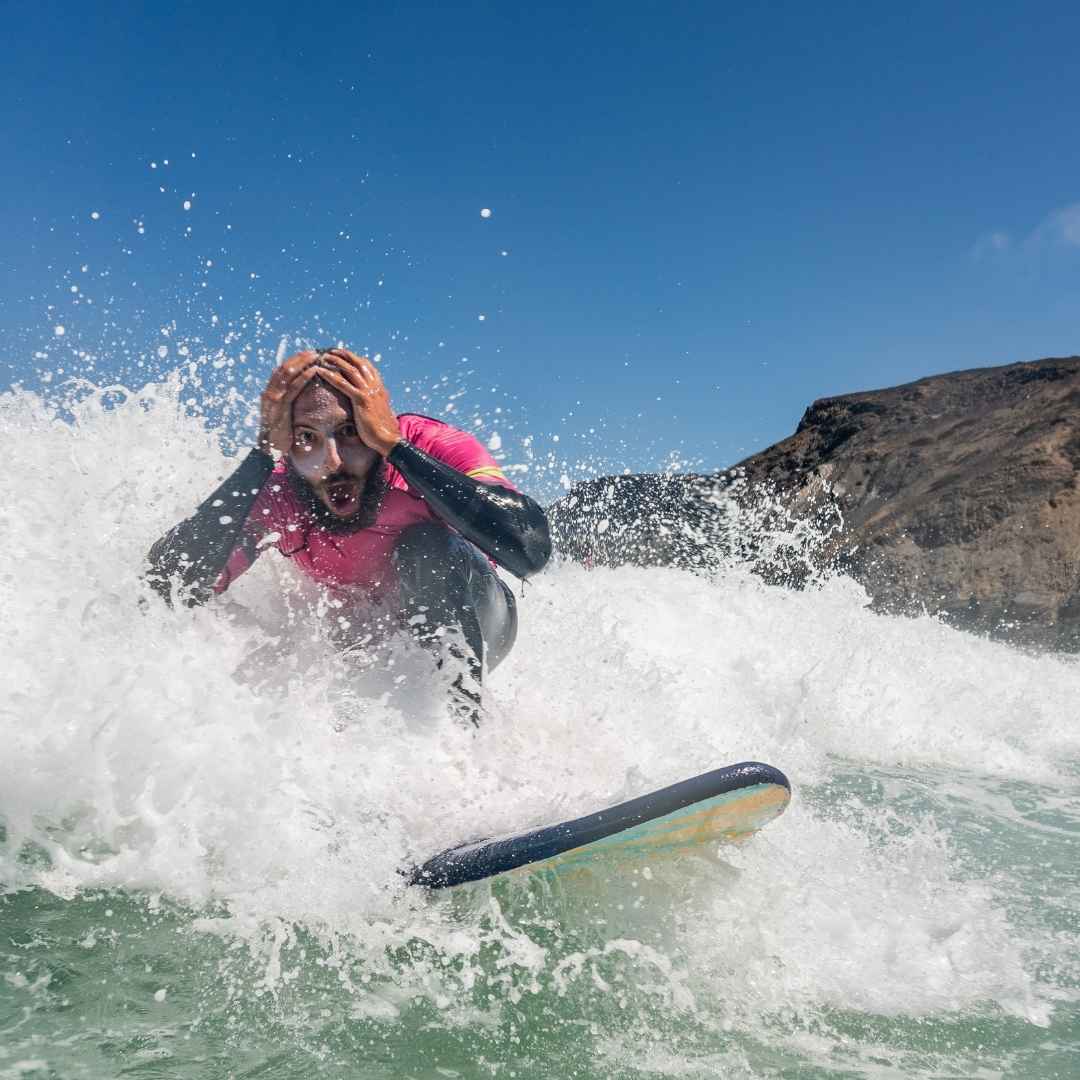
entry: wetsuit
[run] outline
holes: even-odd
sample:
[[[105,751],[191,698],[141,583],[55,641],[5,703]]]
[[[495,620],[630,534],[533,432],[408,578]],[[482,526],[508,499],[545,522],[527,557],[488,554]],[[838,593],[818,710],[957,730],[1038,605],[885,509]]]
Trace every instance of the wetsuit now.
[[[181,586],[185,603],[198,604],[223,591],[270,545],[346,605],[358,602],[394,609],[420,640],[431,641],[446,628],[459,630],[472,654],[469,665],[474,679],[501,661],[513,645],[518,623],[513,593],[494,571],[495,563],[521,579],[543,568],[552,551],[544,510],[513,487],[486,449],[472,436],[442,422],[412,413],[398,416],[402,439],[382,464],[386,489],[372,525],[349,532],[321,526],[298,494],[284,459],[276,464],[270,455],[254,449],[190,517],[177,525],[151,548],[149,581],[170,602],[174,584]]]

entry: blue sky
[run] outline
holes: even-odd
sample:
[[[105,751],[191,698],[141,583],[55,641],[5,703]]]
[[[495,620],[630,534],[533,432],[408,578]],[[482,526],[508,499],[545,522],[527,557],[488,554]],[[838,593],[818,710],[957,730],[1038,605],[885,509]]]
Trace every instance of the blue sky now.
[[[510,441],[528,431],[566,457],[642,469],[678,456],[705,469],[728,464],[789,434],[813,398],[910,380],[932,372],[1080,352],[1080,106],[1075,71],[1080,12],[1078,4],[478,4],[278,4],[254,7],[194,3],[159,12],[146,5],[5,5],[7,52],[0,80],[6,167],[0,173],[0,388],[52,367],[132,380],[176,362],[177,342],[246,357],[247,391],[265,376],[280,336],[347,343],[379,354],[399,408],[420,405],[416,385],[466,388],[461,407],[498,413]]]

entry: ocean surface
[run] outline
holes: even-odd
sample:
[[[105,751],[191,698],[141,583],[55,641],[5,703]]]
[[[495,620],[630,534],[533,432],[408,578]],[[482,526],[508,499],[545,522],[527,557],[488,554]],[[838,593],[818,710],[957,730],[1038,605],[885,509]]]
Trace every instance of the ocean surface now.
[[[430,660],[403,642],[386,657],[335,655],[321,628],[335,613],[272,552],[219,603],[199,610],[167,610],[139,580],[145,550],[229,469],[216,433],[189,408],[179,382],[83,394],[60,410],[28,391],[0,395],[0,437],[6,450],[0,521],[0,1078],[767,1078],[1078,1078],[1080,1067],[1080,668],[1071,658],[1033,657],[922,620],[874,616],[854,583],[828,577],[801,593],[767,586],[736,566],[704,578],[672,570],[554,565],[524,589],[519,646],[489,681],[489,719],[475,734],[452,722]],[[726,763],[758,758],[786,771],[795,792],[788,812],[748,843],[575,882],[498,882],[431,896],[405,887],[398,869],[456,842],[586,812]]]

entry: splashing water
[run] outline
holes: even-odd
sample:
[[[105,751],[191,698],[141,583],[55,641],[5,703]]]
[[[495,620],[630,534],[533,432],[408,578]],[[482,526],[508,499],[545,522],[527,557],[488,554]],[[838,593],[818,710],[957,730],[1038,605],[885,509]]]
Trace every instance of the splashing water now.
[[[188,411],[176,380],[143,389],[87,392],[59,412],[26,391],[0,396],[0,424],[8,451],[0,516],[3,678],[0,700],[0,1075],[312,1076],[1072,1076],[1080,1041],[1080,896],[1075,845],[1080,827],[1080,670],[1070,659],[1029,657],[922,620],[873,616],[858,586],[836,578],[799,593],[773,588],[734,567],[707,577],[666,569],[552,567],[525,591],[517,650],[491,679],[492,719],[475,735],[446,717],[426,659],[403,644],[389,664],[337,657],[320,629],[319,598],[271,552],[219,602],[202,610],[166,610],[139,579],[145,550],[231,469],[214,433]],[[789,812],[749,844],[575,884],[497,882],[434,897],[404,887],[398,869],[458,841],[581,813],[728,762],[768,760],[789,774],[796,792]]]

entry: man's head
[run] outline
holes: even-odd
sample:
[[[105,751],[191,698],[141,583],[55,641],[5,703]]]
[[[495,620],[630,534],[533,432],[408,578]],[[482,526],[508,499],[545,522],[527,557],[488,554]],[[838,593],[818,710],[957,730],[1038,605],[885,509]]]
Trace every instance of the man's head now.
[[[295,400],[292,407],[293,443],[288,456],[290,478],[294,489],[304,500],[309,510],[319,523],[335,531],[351,531],[371,525],[377,513],[385,490],[385,470],[380,454],[363,443],[355,425],[352,404],[345,395],[315,376]]]

